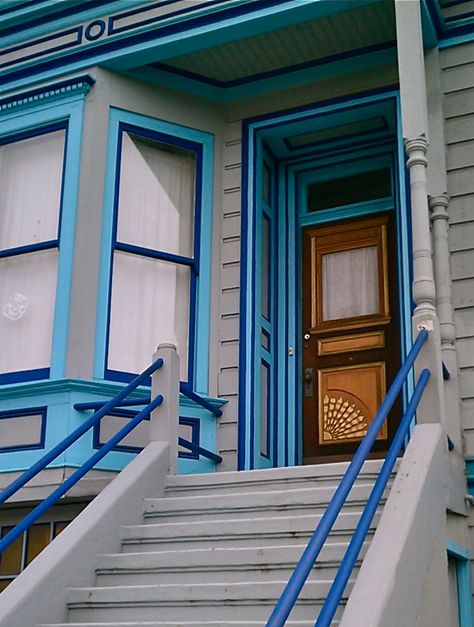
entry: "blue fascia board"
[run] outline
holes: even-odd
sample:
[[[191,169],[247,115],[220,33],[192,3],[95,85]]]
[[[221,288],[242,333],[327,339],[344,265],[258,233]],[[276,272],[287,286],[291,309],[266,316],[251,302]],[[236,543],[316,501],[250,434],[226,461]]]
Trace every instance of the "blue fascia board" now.
[[[260,0],[255,6],[259,9],[234,7],[221,12],[196,18],[188,25],[185,21],[171,24],[155,30],[149,26],[135,31],[127,38],[120,34],[108,36],[106,40],[93,41],[86,46],[80,46],[83,25],[77,25],[77,41],[67,45],[73,49],[59,50],[55,53],[45,56],[43,60],[33,58],[10,70],[4,69],[3,83],[8,83],[12,88],[32,80],[45,80],[54,75],[80,70],[93,64],[103,64],[107,67],[122,71],[175,56],[265,32],[332,13],[370,4],[378,0],[344,0],[334,3],[311,0]]]
[[[18,41],[38,37],[49,32],[70,26],[80,21],[87,21],[107,14],[117,8],[117,0],[90,0],[86,2],[79,2],[75,0],[3,0],[0,12],[0,34],[5,46]],[[128,7],[132,7],[143,4],[143,0],[127,0]],[[4,6],[8,3],[12,6]]]

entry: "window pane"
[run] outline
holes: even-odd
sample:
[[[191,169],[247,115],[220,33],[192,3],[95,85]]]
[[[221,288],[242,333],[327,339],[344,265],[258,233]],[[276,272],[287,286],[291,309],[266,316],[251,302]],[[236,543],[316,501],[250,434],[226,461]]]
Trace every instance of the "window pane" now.
[[[322,299],[323,321],[354,317],[378,313],[379,309],[378,266],[377,246],[372,246],[327,254],[322,255]]]
[[[357,174],[319,182],[308,186],[308,210],[309,212],[368,201],[391,196],[391,170],[388,168],[374,171],[362,172]]]
[[[263,215],[262,228],[262,315],[268,319],[270,319],[270,270],[271,266],[270,253],[270,222],[266,215]]]
[[[50,363],[57,274],[57,250],[47,250],[38,252],[0,259],[0,336],[2,340],[2,349],[0,353],[0,373],[28,370],[49,367]]]
[[[177,346],[181,364],[181,379],[187,380],[187,364],[189,312],[190,268],[118,251],[114,254],[110,325],[108,369],[135,373],[139,373],[151,363],[153,354],[160,343],[172,343]]]
[[[0,146],[0,249],[6,249],[48,240],[52,240],[58,238],[58,224],[63,166],[65,131],[62,130]]]
[[[22,570],[22,552],[24,535],[23,534],[13,542],[0,556],[0,575],[16,575]],[[5,537],[13,528],[12,526],[4,526],[1,531],[1,538]]]
[[[195,157],[192,152],[173,148],[162,143],[123,133],[121,169],[119,195],[119,209],[117,239],[122,242],[190,257],[193,257],[194,188],[195,166]]]
[[[260,444],[261,454],[268,457],[269,456],[268,443],[268,432],[269,410],[268,402],[269,400],[269,370],[268,366],[265,362],[261,362],[261,406],[260,429]]]
[[[27,565],[49,544],[50,540],[51,527],[50,523],[35,524],[27,531],[27,538],[26,557],[25,566]]]

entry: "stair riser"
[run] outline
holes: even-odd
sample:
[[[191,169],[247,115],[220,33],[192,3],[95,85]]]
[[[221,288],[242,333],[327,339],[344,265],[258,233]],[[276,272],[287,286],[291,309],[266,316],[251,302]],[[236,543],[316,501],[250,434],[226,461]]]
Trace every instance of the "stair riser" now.
[[[151,552],[162,551],[173,549],[180,550],[206,549],[211,550],[214,548],[238,548],[253,547],[253,548],[274,546],[279,542],[285,545],[307,543],[311,536],[311,531],[291,534],[282,534],[280,535],[272,534],[267,537],[260,535],[258,537],[230,538],[226,537],[194,539],[152,540],[143,541],[137,540],[130,542],[123,542],[122,549],[124,553],[135,553],[141,551],[147,551]],[[342,543],[351,541],[353,532],[347,531],[333,535],[333,540]]]
[[[201,568],[205,569],[254,568],[262,565],[277,566],[288,564],[294,564],[305,550],[306,544],[287,546],[283,544],[278,546],[264,547],[258,547],[251,549],[245,547],[225,549],[215,548],[211,551],[199,549],[195,550],[138,553],[99,555],[97,559],[97,571],[102,572],[138,571],[142,570],[151,571],[180,568],[184,570],[190,568],[194,570]],[[318,557],[318,564],[338,563],[348,547],[347,543],[339,543],[331,542],[324,545]],[[362,548],[360,558],[364,555],[368,547],[368,542]]]
[[[321,516],[327,508],[327,504],[317,505],[313,504],[282,506],[275,507],[267,506],[248,508],[225,508],[213,510],[192,511],[188,510],[166,513],[146,513],[144,516],[144,524],[158,524],[188,522],[186,523],[212,521],[213,516],[220,521],[227,520],[234,520],[240,517],[250,518],[267,518],[270,516],[274,519],[280,517],[294,516],[296,517],[310,515]],[[349,503],[344,509],[345,512],[360,515],[362,508],[366,502],[360,501]]]
[[[112,607],[100,608],[81,608],[69,610],[70,621],[81,622],[88,622],[92,621],[105,623],[109,623],[114,626],[119,622],[136,621],[138,614],[141,621],[174,621],[179,625],[184,625],[188,621],[192,621],[201,625],[208,621],[217,621],[223,625],[230,619],[240,620],[246,625],[256,620],[267,621],[276,603],[276,599],[273,603],[254,605],[230,604],[226,606],[212,605],[197,605],[173,607],[169,606]],[[307,604],[296,606],[290,616],[290,620],[299,620],[314,621],[321,608],[322,602],[314,601]],[[338,611],[336,618],[341,618],[342,611]]]
[[[288,581],[294,569],[295,564],[277,567],[238,569],[229,570],[225,569],[193,571],[189,570],[158,572],[143,572],[104,574],[97,574],[97,586],[124,586],[177,584],[190,585],[202,583],[220,583],[224,581],[231,583],[269,582],[277,580]],[[309,577],[309,581],[314,581],[321,577],[333,581],[338,569],[339,563],[317,566]]]
[[[146,515],[154,514],[156,515],[177,513],[182,512],[231,510],[236,509],[240,510],[254,509],[316,506],[324,510],[327,506],[334,494],[336,488],[307,488],[261,491],[263,492],[236,492],[232,494],[222,495],[211,494],[207,495],[182,496],[171,498],[163,498],[145,499],[144,511]],[[348,496],[346,503],[351,504],[352,502],[365,503],[373,487],[373,483],[362,483],[353,487]]]
[[[235,621],[230,618],[227,620],[218,622],[214,621],[210,622],[206,621],[189,621],[185,622],[181,621],[165,622],[140,622],[114,622],[112,627],[266,627],[267,620],[255,621],[249,621],[243,622]],[[105,623],[89,622],[86,624],[82,623],[43,624],[37,627],[104,627]],[[314,627],[314,619],[307,621],[287,621],[284,627]],[[340,624],[339,620],[332,622],[331,627],[336,627]]]

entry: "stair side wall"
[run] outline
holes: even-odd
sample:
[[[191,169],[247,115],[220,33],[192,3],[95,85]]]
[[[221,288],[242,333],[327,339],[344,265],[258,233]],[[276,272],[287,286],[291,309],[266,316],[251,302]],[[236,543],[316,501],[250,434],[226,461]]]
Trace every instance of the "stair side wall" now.
[[[120,547],[120,529],[122,524],[139,524],[143,517],[143,500],[145,496],[160,496],[164,493],[165,477],[169,467],[169,448],[166,442],[152,442],[96,498],[8,587],[2,594],[2,601],[0,609],[0,627],[33,627],[40,622],[64,622],[67,616],[66,594],[69,587],[95,585],[95,565],[97,553],[118,551]]]

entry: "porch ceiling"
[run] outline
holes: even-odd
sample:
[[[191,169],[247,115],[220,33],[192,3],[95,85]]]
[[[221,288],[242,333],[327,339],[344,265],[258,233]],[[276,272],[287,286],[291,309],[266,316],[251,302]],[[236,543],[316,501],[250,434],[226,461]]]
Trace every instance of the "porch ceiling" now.
[[[163,62],[152,64],[153,67],[187,76],[222,87],[228,87],[268,76],[311,67],[326,62],[338,60],[389,47],[395,43],[395,22],[393,0],[381,0],[375,3],[251,37],[212,47],[188,54],[167,59]]]

